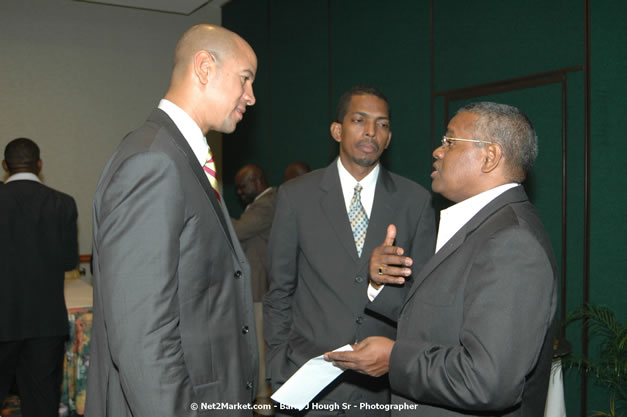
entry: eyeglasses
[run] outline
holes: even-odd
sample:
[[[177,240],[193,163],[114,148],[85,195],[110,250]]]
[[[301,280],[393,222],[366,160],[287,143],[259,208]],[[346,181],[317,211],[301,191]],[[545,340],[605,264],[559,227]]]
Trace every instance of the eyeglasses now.
[[[494,142],[471,139],[454,138],[445,136],[443,136],[441,141],[442,145],[442,146],[447,147],[453,143],[457,141],[465,142],[480,143],[490,144]]]

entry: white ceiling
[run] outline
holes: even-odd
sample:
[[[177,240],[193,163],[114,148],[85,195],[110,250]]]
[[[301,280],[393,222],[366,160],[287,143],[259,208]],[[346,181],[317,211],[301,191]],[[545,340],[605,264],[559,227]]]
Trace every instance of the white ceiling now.
[[[164,12],[189,15],[212,0],[75,0],[85,2],[103,4],[116,6],[136,8]],[[214,5],[220,6],[226,2],[226,0],[213,0]]]

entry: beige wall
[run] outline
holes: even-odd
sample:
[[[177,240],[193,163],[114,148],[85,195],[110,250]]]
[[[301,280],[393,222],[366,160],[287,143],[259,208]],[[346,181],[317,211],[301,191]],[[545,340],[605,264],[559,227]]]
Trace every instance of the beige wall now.
[[[0,0],[0,155],[8,142],[17,137],[30,137],[41,147],[43,165],[42,177],[47,185],[72,195],[76,200],[79,212],[79,245],[81,254],[89,254],[91,250],[91,211],[93,194],[101,171],[106,161],[125,134],[142,123],[165,92],[168,86],[172,53],[177,40],[187,27],[200,22],[220,23],[222,10],[211,2],[190,16],[185,16],[65,0]],[[211,145],[221,154],[221,135],[209,137]]]

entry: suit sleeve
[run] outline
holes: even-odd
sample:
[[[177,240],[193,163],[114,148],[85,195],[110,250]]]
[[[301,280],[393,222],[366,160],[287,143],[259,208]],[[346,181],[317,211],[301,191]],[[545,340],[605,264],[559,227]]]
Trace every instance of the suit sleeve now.
[[[418,275],[428,260],[434,254],[436,232],[435,227],[435,216],[430,197],[423,198],[423,204],[417,212],[418,216],[416,227],[411,244],[411,249],[404,248],[413,261],[412,272],[412,276]],[[368,303],[367,309],[382,315],[395,322],[396,322],[407,291],[413,282],[411,276],[406,282],[404,287],[386,285],[376,297],[374,300]]]
[[[192,389],[181,346],[177,290],[178,284],[179,236],[183,227],[184,204],[176,168],[170,159],[163,155],[146,153],[135,156],[121,165],[104,191],[98,213],[99,229],[97,236],[100,274],[100,300],[105,319],[112,360],[119,371],[121,385],[133,415],[143,417],[185,415],[179,404],[191,403]]]
[[[276,369],[284,358],[282,354],[292,325],[292,301],[297,285],[297,265],[298,243],[297,221],[285,188],[281,187],[279,191],[276,210],[269,242],[268,253],[268,265],[270,281],[269,289],[264,299],[264,337],[269,350],[266,355],[268,366],[268,376],[275,382],[277,376]]]
[[[272,223],[273,214],[273,208],[269,199],[262,198],[250,205],[248,209],[243,212],[239,219],[231,219],[237,236],[240,241],[245,241],[269,229]]]
[[[78,216],[76,204],[74,199],[68,196],[68,203],[64,223],[62,226],[62,240],[61,244],[63,268],[66,271],[70,271],[77,267],[79,260],[78,241],[77,218]]]
[[[439,306],[433,308],[462,308],[463,319],[459,334],[459,343],[450,345],[437,344],[430,340],[409,337],[396,342],[390,358],[390,383],[395,392],[417,401],[470,410],[498,410],[513,406],[521,401],[526,376],[535,368],[541,348],[552,320],[552,305],[554,298],[554,275],[550,260],[543,248],[529,231],[516,227],[501,231],[476,249],[467,277],[462,300],[450,306]],[[416,294],[412,302],[429,303]]]

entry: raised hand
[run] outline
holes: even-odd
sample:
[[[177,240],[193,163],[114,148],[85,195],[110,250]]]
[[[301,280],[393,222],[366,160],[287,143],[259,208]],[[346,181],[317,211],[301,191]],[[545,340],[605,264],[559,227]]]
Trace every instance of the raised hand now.
[[[402,247],[393,246],[397,231],[395,225],[390,224],[387,229],[386,237],[382,245],[374,249],[371,255],[369,263],[369,272],[371,284],[376,288],[384,284],[403,284],[407,276],[411,275],[412,271],[409,267],[413,264],[413,260],[409,257],[403,256],[404,252]]]

